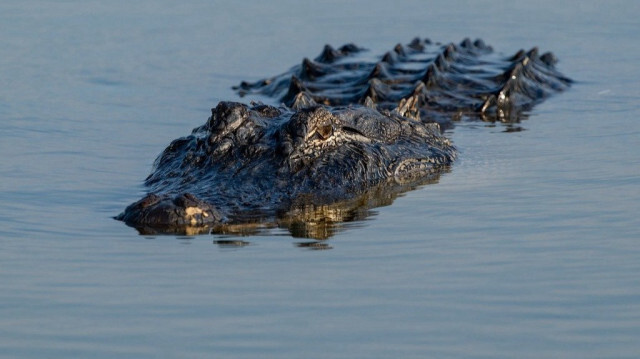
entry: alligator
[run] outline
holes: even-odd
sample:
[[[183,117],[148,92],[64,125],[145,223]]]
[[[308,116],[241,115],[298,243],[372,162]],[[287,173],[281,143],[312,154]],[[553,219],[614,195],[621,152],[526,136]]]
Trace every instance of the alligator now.
[[[143,233],[250,233],[262,227],[285,227],[296,237],[329,238],[333,233],[332,224],[366,217],[370,208],[389,204],[400,194],[423,184],[437,182],[440,175],[448,171],[456,157],[456,149],[443,134],[443,129],[462,118],[489,121],[516,121],[535,105],[551,95],[566,89],[572,82],[554,68],[557,60],[551,52],[540,55],[536,48],[505,57],[498,55],[481,40],[445,45],[417,38],[405,46],[399,45],[375,60],[367,57],[364,49],[352,44],[335,49],[327,45],[315,60],[306,59],[283,74],[252,82],[243,82],[234,88],[241,97],[249,95],[277,101],[282,104],[219,102],[205,124],[194,129],[191,134],[173,141],[156,159],[152,173],[144,180],[149,193],[115,217]]]

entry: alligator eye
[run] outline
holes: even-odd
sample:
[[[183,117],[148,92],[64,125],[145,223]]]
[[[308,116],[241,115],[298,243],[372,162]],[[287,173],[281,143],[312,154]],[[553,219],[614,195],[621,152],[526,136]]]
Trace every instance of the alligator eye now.
[[[316,130],[316,131],[320,136],[322,139],[326,139],[332,135],[333,133],[333,128],[331,124],[327,124],[325,125],[319,126]]]

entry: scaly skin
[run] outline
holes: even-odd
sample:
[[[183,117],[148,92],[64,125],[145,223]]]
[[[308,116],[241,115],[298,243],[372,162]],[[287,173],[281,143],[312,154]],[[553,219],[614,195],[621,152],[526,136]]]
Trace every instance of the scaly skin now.
[[[355,45],[346,45],[337,50],[328,46],[314,61],[307,59],[284,74],[251,83],[244,82],[235,89],[242,95],[261,95],[277,98],[284,103],[280,108],[262,104],[219,103],[206,123],[192,131],[191,135],[173,141],[156,160],[153,171],[145,181],[149,194],[126,208],[117,218],[145,233],[201,233],[213,230],[226,233],[250,233],[262,225],[287,227],[293,235],[327,239],[333,232],[331,224],[365,216],[363,209],[389,204],[399,194],[421,184],[437,181],[439,174],[448,170],[456,155],[456,150],[441,133],[441,128],[460,118],[508,121],[518,120],[526,110],[550,95],[568,87],[572,82],[554,69],[556,58],[549,53],[540,56],[535,48],[506,58],[497,55],[480,40],[473,42],[466,40],[458,45],[434,45],[428,40],[417,39],[406,46],[399,45],[375,62],[360,59],[363,50]]]
[[[175,140],[157,159],[153,173],[145,180],[151,194],[127,208],[118,218],[131,225],[172,229],[183,226],[208,226],[216,224],[241,222],[253,217],[275,218],[278,211],[287,211],[295,205],[304,204],[324,205],[357,198],[378,185],[393,182],[396,186],[406,184],[440,172],[449,166],[455,157],[455,150],[450,141],[441,135],[437,124],[425,124],[403,116],[400,112],[383,112],[363,106],[339,107],[327,108],[315,105],[295,110],[284,107],[279,108],[263,105],[248,106],[240,103],[220,102],[206,124],[195,129],[190,136]]]
[[[450,126],[451,120],[462,116],[491,121],[517,121],[522,113],[548,97],[567,88],[573,82],[554,69],[557,60],[552,53],[540,54],[536,47],[528,51],[521,50],[511,56],[500,56],[481,40],[472,41],[467,38],[459,44],[433,44],[430,40],[417,38],[407,45],[398,45],[374,61],[364,56],[366,51],[352,44],[346,45],[336,50],[327,45],[321,54],[313,60],[305,58],[301,64],[280,75],[260,80],[254,83],[244,82],[234,88],[240,96],[253,95],[262,95],[275,98],[288,105],[292,105],[301,93],[315,102],[331,106],[360,103],[364,104],[367,99],[380,108],[387,109],[395,108],[402,100],[414,103],[423,121],[436,122]]]

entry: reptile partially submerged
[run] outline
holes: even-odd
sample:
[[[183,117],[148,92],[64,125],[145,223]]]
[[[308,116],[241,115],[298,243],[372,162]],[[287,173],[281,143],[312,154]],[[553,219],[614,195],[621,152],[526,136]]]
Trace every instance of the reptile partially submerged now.
[[[458,45],[439,45],[417,39],[406,46],[399,45],[375,61],[368,61],[359,47],[348,44],[336,50],[328,46],[315,60],[307,59],[284,74],[251,83],[244,82],[236,88],[240,95],[252,94],[275,98],[284,104],[277,106],[223,102],[217,105],[207,123],[193,130],[191,135],[173,141],[156,160],[153,171],[146,180],[148,195],[129,206],[117,218],[145,233],[199,233],[213,231],[247,231],[258,226],[278,226],[287,228],[295,235],[322,238],[332,235],[328,224],[363,217],[365,209],[390,203],[397,195],[420,184],[436,181],[441,173],[448,170],[456,155],[455,147],[441,133],[441,126],[463,117],[505,121],[517,119],[520,114],[553,93],[564,90],[572,82],[555,70],[555,57],[550,53],[539,55],[537,50],[521,51],[507,58],[496,55],[481,41],[464,41]]]

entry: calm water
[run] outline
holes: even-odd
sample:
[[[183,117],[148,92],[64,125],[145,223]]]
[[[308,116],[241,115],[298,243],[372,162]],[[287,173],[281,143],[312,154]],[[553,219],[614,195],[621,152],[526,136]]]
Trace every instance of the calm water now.
[[[640,352],[640,86],[639,2],[477,1],[439,2],[339,1],[302,5],[296,1],[261,2],[249,1],[220,4],[209,1],[2,1],[0,9],[0,358],[257,358],[637,358]],[[536,107],[530,118],[519,125],[524,131],[507,133],[503,124],[461,123],[448,134],[462,152],[457,163],[439,182],[405,194],[391,205],[374,209],[366,221],[347,224],[325,243],[331,250],[315,251],[298,247],[300,240],[279,229],[249,238],[143,236],[111,218],[143,193],[142,182],[157,154],[171,141],[203,123],[218,100],[239,100],[229,87],[243,80],[252,80],[282,72],[305,57],[315,56],[326,42],[337,46],[351,41],[379,53],[419,35],[445,42],[479,37],[506,54],[535,46],[558,55],[560,70],[578,81],[572,89]],[[241,239],[249,244],[242,247],[219,245],[218,240]]]

